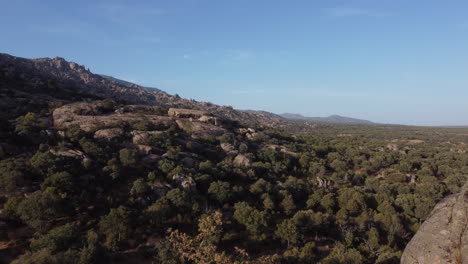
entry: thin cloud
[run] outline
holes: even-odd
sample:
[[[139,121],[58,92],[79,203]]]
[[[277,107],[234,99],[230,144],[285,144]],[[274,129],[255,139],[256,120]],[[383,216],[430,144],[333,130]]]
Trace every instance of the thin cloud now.
[[[390,14],[371,9],[359,8],[335,7],[336,8],[328,8],[322,9],[325,14],[332,17],[338,17],[336,18],[347,17],[383,17],[390,16],[388,15]]]

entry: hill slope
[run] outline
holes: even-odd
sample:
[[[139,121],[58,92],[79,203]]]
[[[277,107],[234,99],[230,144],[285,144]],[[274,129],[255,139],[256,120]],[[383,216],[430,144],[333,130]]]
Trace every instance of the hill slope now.
[[[280,116],[270,113],[259,111],[246,111],[236,110],[228,106],[221,106],[206,102],[200,102],[182,98],[177,95],[172,95],[159,90],[147,88],[111,77],[95,74],[91,72],[83,66],[73,62],[69,62],[60,57],[52,58],[27,59],[0,53],[0,110],[4,117],[13,116],[27,112],[36,106],[42,106],[94,99],[108,99],[123,103],[199,109],[210,112],[220,118],[229,119],[251,124],[273,126],[283,126],[289,123]]]

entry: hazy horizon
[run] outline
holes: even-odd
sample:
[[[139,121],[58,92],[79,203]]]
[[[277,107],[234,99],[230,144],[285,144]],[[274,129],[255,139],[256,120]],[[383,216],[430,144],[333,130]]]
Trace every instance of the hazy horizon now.
[[[16,56],[32,58],[57,56],[85,65],[94,73],[110,75],[114,77],[200,101],[207,101],[240,109],[263,110],[279,114],[288,113],[325,117],[334,114],[382,123],[411,125],[458,126],[468,125],[468,54],[465,49],[468,44],[468,3],[453,0],[449,4],[437,1],[412,2],[404,1],[298,1],[292,2],[248,1],[137,1],[81,1],[77,2],[20,0],[22,1],[2,1],[3,14],[0,18],[2,52]]]

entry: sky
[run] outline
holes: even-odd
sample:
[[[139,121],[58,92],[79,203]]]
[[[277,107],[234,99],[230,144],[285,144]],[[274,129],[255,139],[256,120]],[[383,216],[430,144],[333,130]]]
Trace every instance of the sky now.
[[[200,101],[207,101],[240,109],[264,110],[276,113],[298,113],[308,116],[325,116],[336,114],[385,123],[416,125],[468,125],[468,2],[463,0],[362,0],[358,1],[348,0],[169,0],[66,1],[60,0],[0,0],[0,52],[27,58],[50,57],[58,56],[85,66],[95,73],[105,74]]]

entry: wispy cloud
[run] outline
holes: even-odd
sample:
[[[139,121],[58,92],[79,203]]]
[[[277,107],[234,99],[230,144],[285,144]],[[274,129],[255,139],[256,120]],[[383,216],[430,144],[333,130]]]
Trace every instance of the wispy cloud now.
[[[321,10],[327,15],[333,17],[338,17],[336,18],[345,17],[386,17],[390,15],[387,13],[371,9],[361,8],[338,7],[337,7],[333,8],[325,8]]]

